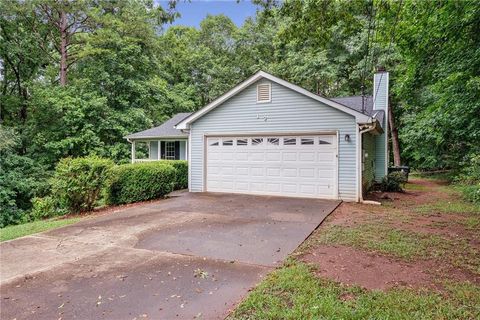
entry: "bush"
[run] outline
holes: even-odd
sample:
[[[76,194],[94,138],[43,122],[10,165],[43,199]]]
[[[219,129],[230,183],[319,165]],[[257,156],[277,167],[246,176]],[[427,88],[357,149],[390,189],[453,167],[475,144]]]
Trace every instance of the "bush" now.
[[[188,188],[188,162],[185,160],[166,160],[168,161],[163,161],[173,166],[176,170],[176,175],[175,190]]]
[[[155,162],[128,164],[116,166],[109,170],[109,177],[105,192],[106,200],[106,204],[122,204],[153,199],[161,197],[169,193],[174,190],[176,183],[176,174],[177,170],[171,165],[162,161]]]
[[[83,158],[67,158],[60,160],[56,167],[54,175],[50,181],[52,186],[52,197],[55,198],[61,208],[64,208],[71,212],[79,212],[92,210],[98,198],[100,193],[104,188],[108,170],[114,165],[113,161],[106,159],[95,157],[87,157]]]
[[[41,198],[36,197],[31,200],[33,205],[32,210],[30,214],[34,221],[35,220],[49,218],[68,213],[68,211],[64,209],[59,208],[59,204],[55,199],[50,196],[45,196],[47,197]]]
[[[476,155],[469,158],[469,165],[464,168],[459,175],[455,177],[454,181],[458,188],[462,193],[465,199],[474,203],[480,204],[480,155]]]
[[[392,172],[383,178],[381,183],[380,186],[381,191],[388,192],[402,192],[403,190],[404,184],[407,182],[406,177],[402,172]]]

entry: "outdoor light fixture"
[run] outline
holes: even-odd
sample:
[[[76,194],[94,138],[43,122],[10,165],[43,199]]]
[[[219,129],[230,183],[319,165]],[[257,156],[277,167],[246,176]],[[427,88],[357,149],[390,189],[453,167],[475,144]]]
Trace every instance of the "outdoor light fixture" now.
[[[350,142],[350,135],[348,134],[346,134],[344,138],[346,142]]]

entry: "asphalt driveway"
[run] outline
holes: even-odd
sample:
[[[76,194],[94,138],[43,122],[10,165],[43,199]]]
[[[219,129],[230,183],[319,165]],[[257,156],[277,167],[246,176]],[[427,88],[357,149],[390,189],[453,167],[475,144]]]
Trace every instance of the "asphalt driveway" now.
[[[0,319],[182,319],[189,318],[212,319],[223,318],[260,279],[278,265],[338,206],[338,201],[208,193],[188,194],[122,210],[114,213],[85,220],[77,224],[39,234],[1,243],[0,248],[1,302]]]

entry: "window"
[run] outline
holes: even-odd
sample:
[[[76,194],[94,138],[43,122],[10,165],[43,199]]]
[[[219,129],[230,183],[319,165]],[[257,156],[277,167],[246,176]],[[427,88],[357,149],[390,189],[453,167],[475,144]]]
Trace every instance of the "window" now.
[[[215,140],[210,140],[210,141],[209,145],[212,146],[219,146],[219,140],[217,139],[213,139]]]
[[[286,145],[296,145],[296,138],[283,138],[283,144]]]
[[[319,144],[322,145],[331,144],[331,143],[325,140],[319,139]]]
[[[175,142],[173,141],[167,141],[165,145],[165,159],[168,160],[175,160]]]
[[[267,144],[270,145],[279,145],[279,138],[268,138],[267,140]]]
[[[314,139],[312,138],[302,138],[301,140],[301,144],[304,145],[313,145],[314,143]]]
[[[225,146],[233,146],[233,140],[231,139],[227,140],[223,140],[223,141],[222,145]]]
[[[262,103],[271,102],[271,84],[269,83],[262,83],[257,85],[257,103]]]
[[[263,143],[263,138],[252,138],[252,146],[259,145]]]
[[[249,143],[246,142],[249,140],[245,139],[237,139],[236,144],[238,146],[245,146]]]

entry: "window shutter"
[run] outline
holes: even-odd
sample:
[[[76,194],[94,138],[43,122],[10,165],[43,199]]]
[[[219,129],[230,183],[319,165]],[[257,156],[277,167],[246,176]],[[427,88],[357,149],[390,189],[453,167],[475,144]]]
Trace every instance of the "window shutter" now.
[[[271,84],[267,83],[262,83],[264,84],[259,84],[257,87],[257,102],[261,103],[266,102],[270,102],[271,100]]]

